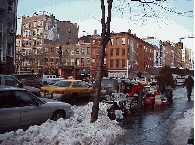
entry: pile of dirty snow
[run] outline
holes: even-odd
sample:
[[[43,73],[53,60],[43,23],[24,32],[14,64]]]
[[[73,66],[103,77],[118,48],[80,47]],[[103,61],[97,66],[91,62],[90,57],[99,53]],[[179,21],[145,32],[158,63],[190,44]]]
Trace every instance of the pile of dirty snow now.
[[[0,144],[4,145],[11,144],[17,145],[24,144],[30,144],[28,145],[34,144],[38,145],[47,144],[69,144],[73,145],[84,144],[91,144],[98,145],[100,144],[105,145],[112,141],[119,135],[125,134],[123,129],[119,126],[117,120],[110,120],[107,114],[107,108],[111,106],[100,102],[100,107],[98,119],[95,123],[90,123],[91,112],[93,103],[91,102],[86,105],[77,107],[78,106],[71,106],[74,112],[74,116],[68,119],[60,119],[56,121],[48,120],[40,126],[35,125],[28,128],[28,130],[24,131],[21,129],[3,134],[0,134]]]

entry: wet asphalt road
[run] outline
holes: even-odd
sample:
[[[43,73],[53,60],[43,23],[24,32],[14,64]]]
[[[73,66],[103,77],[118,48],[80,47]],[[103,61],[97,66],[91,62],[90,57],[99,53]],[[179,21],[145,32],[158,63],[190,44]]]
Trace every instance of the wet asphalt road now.
[[[191,96],[192,100],[188,101],[186,96],[184,92],[180,92],[183,93],[183,97],[173,100],[174,101],[172,106],[170,106],[166,109],[160,110],[144,110],[144,112],[140,115],[136,114],[131,116],[127,116],[123,119],[119,121],[120,126],[124,129],[125,129],[126,132],[124,136],[119,136],[116,140],[111,143],[111,145],[168,145],[177,144],[175,145],[182,144],[180,145],[186,144],[189,136],[188,134],[182,134],[182,131],[179,136],[178,133],[173,131],[177,126],[177,121],[178,119],[182,119],[184,116],[184,112],[194,107],[194,96]],[[178,90],[182,87],[177,87]]]

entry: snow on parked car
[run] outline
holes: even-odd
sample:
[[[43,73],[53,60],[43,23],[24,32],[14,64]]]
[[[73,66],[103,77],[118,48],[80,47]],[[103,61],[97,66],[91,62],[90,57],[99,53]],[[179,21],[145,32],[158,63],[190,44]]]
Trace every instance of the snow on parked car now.
[[[19,130],[15,132],[11,132],[3,134],[0,134],[0,144],[12,144],[14,141],[14,144],[35,144],[39,145],[44,144],[65,144],[70,145],[68,144],[74,145],[81,144],[106,145],[112,142],[116,137],[125,133],[123,129],[119,126],[117,120],[110,120],[107,114],[107,107],[108,109],[110,104],[100,103],[100,107],[98,119],[95,123],[90,123],[91,114],[93,102],[89,102],[87,105],[81,106],[72,106],[72,111],[73,109],[74,115],[69,119],[59,119],[56,121],[48,120],[40,126],[31,126],[27,131]]]

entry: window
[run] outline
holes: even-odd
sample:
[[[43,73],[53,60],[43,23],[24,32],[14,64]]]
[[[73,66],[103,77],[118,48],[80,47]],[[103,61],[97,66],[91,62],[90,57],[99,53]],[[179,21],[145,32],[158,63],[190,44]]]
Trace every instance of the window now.
[[[95,54],[95,48],[93,48],[93,54]]]
[[[45,53],[48,53],[48,48],[45,48]]]
[[[119,56],[119,48],[116,48],[116,56]]]
[[[122,68],[126,67],[125,66],[125,59],[122,59]]]
[[[106,65],[106,58],[104,58],[104,65]]]
[[[12,91],[1,91],[0,94],[0,101],[1,99],[0,104],[0,108],[7,108],[18,107],[18,102],[11,92]]]
[[[76,49],[76,54],[79,54],[79,48]]]
[[[123,37],[122,40],[122,45],[125,45],[125,37]]]
[[[79,65],[79,58],[76,58],[76,65]]]
[[[10,76],[6,76],[5,78],[4,76],[5,81],[5,85],[10,86],[16,86],[20,84],[20,82],[18,82],[15,78]]]
[[[74,55],[74,49],[71,49],[71,55]]]
[[[37,50],[37,54],[40,55],[41,55],[41,48],[38,48]]]
[[[69,65],[69,59],[66,59],[66,65]]]
[[[90,47],[87,47],[87,54],[90,54]]]
[[[110,56],[113,56],[113,48],[110,48]]]
[[[122,56],[125,56],[125,49],[122,49]]]
[[[116,38],[116,45],[119,45],[119,38]]]
[[[26,25],[24,24],[23,24],[23,28],[24,30]]]
[[[69,29],[69,33],[71,33],[71,29]]]
[[[14,91],[14,95],[15,95],[19,103],[18,105],[21,107],[24,106],[32,106],[36,105],[36,101],[35,103],[34,101],[30,96],[30,94],[24,91]]]
[[[34,27],[36,27],[36,20],[34,23]]]
[[[35,28],[33,31],[33,36],[36,36],[37,34],[37,30]]]
[[[113,59],[110,59],[110,68],[113,68]]]
[[[110,45],[113,45],[113,38],[111,38],[110,41]]]
[[[90,65],[90,58],[87,58],[87,62],[86,65]]]
[[[40,21],[38,21],[37,24],[37,26],[40,26]]]
[[[43,26],[43,21],[41,21],[41,26]]]
[[[119,66],[119,59],[116,59],[116,68],[120,67]]]
[[[30,21],[29,26],[30,29],[32,27],[32,23]]]
[[[69,55],[70,54],[69,49],[66,49],[66,55]]]
[[[93,44],[95,44],[95,40],[93,40]]]
[[[74,65],[74,59],[71,59],[71,65]]]
[[[33,54],[37,54],[37,49],[35,48],[33,48]]]
[[[81,48],[81,53],[82,55],[85,54],[85,48]]]
[[[26,28],[29,28],[29,23],[27,23],[26,26]]]
[[[84,63],[84,58],[81,58],[81,63]]]

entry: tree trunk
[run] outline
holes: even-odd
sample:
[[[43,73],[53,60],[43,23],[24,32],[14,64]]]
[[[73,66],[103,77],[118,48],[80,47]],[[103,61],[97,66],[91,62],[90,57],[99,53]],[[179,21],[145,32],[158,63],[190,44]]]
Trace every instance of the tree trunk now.
[[[93,92],[93,97],[94,97],[92,110],[91,117],[91,121],[92,123],[96,121],[98,118],[99,105],[99,101],[101,89],[102,72],[103,66],[105,53],[105,49],[106,45],[110,39],[110,26],[111,16],[112,0],[109,0],[107,1],[108,5],[108,12],[107,23],[105,23],[105,9],[104,0],[101,0],[102,18],[101,22],[102,24],[102,30],[100,42],[100,51],[98,65],[96,75],[96,79],[95,86]]]

